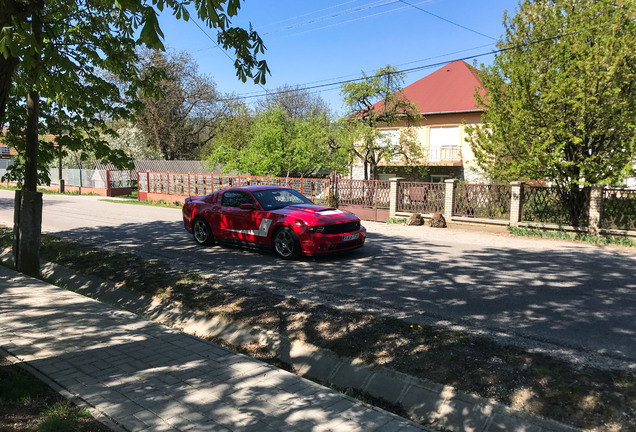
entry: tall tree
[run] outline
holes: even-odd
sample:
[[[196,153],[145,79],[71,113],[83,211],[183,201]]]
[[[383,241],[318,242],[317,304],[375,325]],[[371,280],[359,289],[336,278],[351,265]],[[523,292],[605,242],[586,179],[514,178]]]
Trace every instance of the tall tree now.
[[[110,151],[101,133],[112,133],[105,121],[126,117],[138,104],[136,94],[147,82],[138,76],[136,47],[141,43],[151,48],[163,48],[161,30],[157,19],[158,11],[169,8],[177,18],[189,20],[187,6],[194,5],[198,16],[211,28],[217,29],[219,44],[226,49],[231,48],[236,54],[235,68],[240,79],[252,78],[262,83],[268,70],[266,63],[255,56],[265,50],[262,41],[255,32],[231,26],[230,18],[238,12],[241,0],[186,0],[179,2],[169,0],[4,0],[0,19],[0,125],[8,121],[9,127],[5,139],[20,152],[22,164],[18,162],[12,175],[21,179],[23,190],[16,194],[16,212],[14,232],[14,259],[19,270],[31,274],[39,273],[39,248],[41,224],[41,195],[37,194],[38,168],[45,166],[52,146],[39,139],[40,134],[54,133],[58,145],[65,149],[93,148],[98,159],[108,159],[121,165],[125,162],[124,153]],[[102,70],[108,71],[122,82],[130,82],[123,96],[117,86],[103,79]]]
[[[288,116],[294,119],[307,119],[312,117],[319,116],[323,113],[329,113],[328,104],[319,96],[313,96],[309,91],[298,86],[286,85],[278,88],[273,92],[269,92],[264,98],[258,100],[256,107],[257,111],[262,112],[275,107],[282,109]]]
[[[587,0],[566,0],[534,1],[524,0],[513,17],[505,16],[505,37],[498,45],[500,51],[491,67],[483,67],[481,79],[486,90],[484,95],[476,94],[477,101],[484,110],[482,125],[474,128],[470,141],[479,165],[493,180],[549,180],[559,189],[563,203],[571,208],[572,223],[578,223],[576,203],[580,202],[580,186],[618,182],[631,171],[636,155],[636,30],[636,3],[632,0],[605,1]]]
[[[386,135],[377,127],[388,127],[400,125],[411,126],[421,117],[417,105],[406,98],[402,90],[405,74],[399,71],[394,67],[387,65],[372,76],[363,73],[363,79],[359,82],[350,82],[342,85],[341,90],[348,111],[345,121],[356,130],[355,137],[350,149],[357,159],[363,162],[365,179],[375,179],[378,164],[383,160],[390,161],[401,157],[406,164],[417,163],[423,156],[420,144],[415,139],[415,135],[406,128],[397,139]]]
[[[188,53],[182,52],[177,53],[171,52],[166,53],[155,50],[144,50],[141,55],[142,63],[140,68],[142,74],[161,72],[157,92],[141,95],[140,100],[143,105],[135,114],[135,124],[142,132],[147,145],[153,149],[160,152],[165,160],[184,159],[198,159],[200,150],[215,134],[216,125],[226,110],[225,98],[218,93],[214,82],[209,77],[199,73],[197,64]]]

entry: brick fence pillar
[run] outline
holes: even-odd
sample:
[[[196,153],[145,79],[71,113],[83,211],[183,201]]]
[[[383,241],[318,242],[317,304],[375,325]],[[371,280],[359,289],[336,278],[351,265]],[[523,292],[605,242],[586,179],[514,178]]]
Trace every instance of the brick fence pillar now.
[[[457,185],[458,179],[446,179],[445,182],[445,197],[444,216],[447,221],[450,222],[453,215],[455,204],[455,189]]]
[[[599,186],[593,186],[590,191],[589,214],[589,227],[588,227],[590,235],[598,235],[599,233],[601,223],[603,206],[603,188]]]
[[[390,195],[389,217],[394,218],[397,212],[399,199],[400,199],[399,195],[399,190],[400,182],[405,178],[401,178],[393,178],[389,179],[390,183]]]
[[[518,226],[519,222],[521,222],[523,201],[523,182],[517,181],[511,183],[511,192],[510,215],[510,226]]]

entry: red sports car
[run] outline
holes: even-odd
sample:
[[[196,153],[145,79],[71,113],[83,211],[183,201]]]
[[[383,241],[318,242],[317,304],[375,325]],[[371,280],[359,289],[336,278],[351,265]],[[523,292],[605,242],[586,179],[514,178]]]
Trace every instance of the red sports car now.
[[[298,258],[301,254],[315,255],[358,248],[364,245],[367,230],[361,226],[360,219],[351,213],[324,206],[314,205],[311,200],[293,189],[275,186],[248,186],[226,189],[204,196],[187,198],[183,207],[184,226],[193,236],[196,242],[201,245],[210,244],[216,239],[272,248],[283,259]]]

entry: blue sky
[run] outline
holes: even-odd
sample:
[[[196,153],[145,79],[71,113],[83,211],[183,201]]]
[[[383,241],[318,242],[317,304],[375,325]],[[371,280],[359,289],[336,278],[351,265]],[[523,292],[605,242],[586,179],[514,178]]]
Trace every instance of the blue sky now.
[[[246,27],[250,25],[261,35],[267,48],[264,56],[271,71],[264,88],[270,91],[284,85],[317,86],[360,77],[361,71],[370,74],[389,63],[401,70],[423,67],[406,75],[405,86],[435,71],[443,63],[493,51],[504,30],[502,25],[504,9],[513,14],[519,0],[324,0],[320,1],[246,0],[232,24]],[[265,92],[263,88],[250,82],[242,83],[236,78],[232,59],[215,45],[216,33],[204,27],[205,33],[193,22],[178,21],[169,15],[164,15],[159,18],[167,48],[189,52],[198,64],[200,72],[211,77],[221,92],[247,97],[246,102],[255,101],[251,97],[261,95]],[[336,114],[344,114],[339,84],[310,90],[322,97]],[[492,62],[492,55],[476,57],[478,64]]]

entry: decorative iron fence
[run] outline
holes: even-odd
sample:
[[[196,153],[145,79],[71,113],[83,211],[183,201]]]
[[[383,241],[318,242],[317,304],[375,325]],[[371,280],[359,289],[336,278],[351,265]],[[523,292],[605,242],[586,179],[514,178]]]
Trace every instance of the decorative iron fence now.
[[[391,193],[391,181],[374,181],[339,179],[333,182],[329,179],[313,179],[197,174],[153,173],[139,173],[139,193],[152,193],[172,195],[204,195],[233,186],[260,185],[275,185],[291,187],[309,197],[317,204],[347,207],[362,218],[370,220],[385,220],[392,211],[403,213],[433,213],[437,212],[459,216],[500,221],[541,223],[565,226],[590,227],[590,216],[591,188],[584,188],[568,193],[561,193],[555,188],[523,185],[520,196],[513,198],[511,185],[490,184],[438,183],[406,182],[398,181],[396,187]],[[610,188],[602,190],[602,198],[594,207],[602,208],[601,220],[597,228],[635,231],[636,227],[636,190]],[[449,202],[445,195],[450,186],[454,193],[453,208],[446,208]],[[512,213],[513,202],[515,209],[520,208],[521,215],[517,212]]]
[[[511,189],[510,185],[488,184],[467,184],[459,183],[455,189],[455,205],[453,211],[453,215],[459,216],[480,218],[487,219],[499,219],[506,220],[510,218]]]
[[[444,212],[445,198],[445,183],[439,183],[405,182],[400,182],[398,188],[398,196],[397,211],[401,212],[422,213],[427,213]]]
[[[329,205],[331,200],[330,193],[330,179],[285,178],[229,175],[201,174],[139,172],[138,179],[139,192],[173,195],[190,196],[198,196],[233,187],[255,185],[272,185],[289,187],[296,190],[310,198],[317,204]]]
[[[603,190],[603,203],[602,216],[600,226],[605,229],[613,229],[636,230],[636,190],[632,189],[630,190],[614,188],[609,188]]]
[[[569,225],[577,227],[583,227],[589,225],[589,212],[590,192],[590,188],[584,188],[568,191],[561,191],[556,188],[524,185],[523,192],[522,221],[529,222],[549,223],[561,225]]]
[[[362,206],[372,208],[389,209],[390,205],[390,181],[380,180],[360,180],[338,179],[334,186],[334,194],[336,205],[343,205]]]

